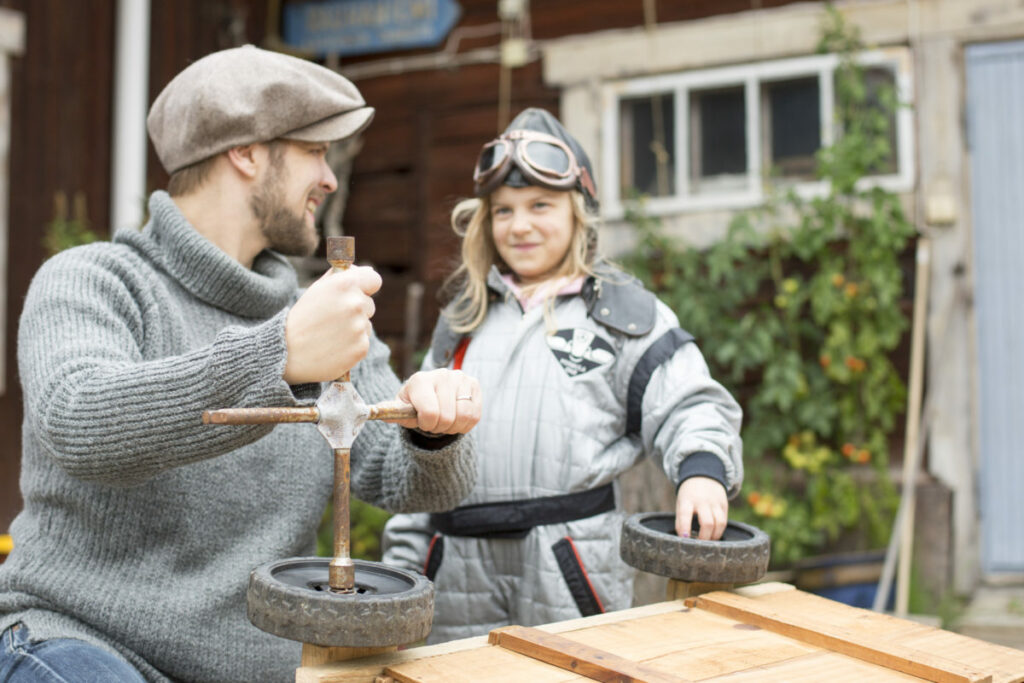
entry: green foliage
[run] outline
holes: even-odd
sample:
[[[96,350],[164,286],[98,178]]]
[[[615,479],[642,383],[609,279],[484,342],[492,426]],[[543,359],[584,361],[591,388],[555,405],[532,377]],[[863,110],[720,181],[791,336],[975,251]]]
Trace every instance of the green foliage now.
[[[65,249],[99,240],[100,236],[89,228],[85,196],[80,192],[75,194],[73,202],[73,208],[69,215],[67,196],[62,191],[54,194],[54,215],[52,221],[46,225],[42,242],[48,256],[51,256]]]
[[[350,554],[352,558],[374,561],[379,561],[381,557],[380,539],[385,525],[390,516],[386,511],[352,497],[350,508]],[[317,556],[328,557],[333,556],[333,504],[328,504],[317,533]]]
[[[735,215],[723,240],[704,251],[684,247],[663,234],[659,222],[634,209],[627,217],[638,229],[638,247],[622,260],[676,312],[683,326],[697,337],[713,373],[743,403],[747,497],[732,509],[734,517],[754,523],[772,536],[774,566],[785,566],[806,555],[821,551],[841,536],[856,536],[872,547],[885,545],[897,499],[888,475],[888,448],[906,399],[904,386],[890,359],[908,325],[901,303],[904,284],[899,260],[915,230],[903,214],[898,196],[878,188],[865,189],[860,180],[886,164],[892,152],[888,140],[893,95],[868,92],[862,70],[853,59],[860,43],[832,9],[821,48],[840,52],[836,78],[838,142],[818,153],[818,174],[830,186],[826,195],[805,200],[791,191],[777,190],[764,207]]]
[[[939,617],[941,628],[955,630],[967,607],[966,599],[956,594],[951,588],[942,593],[928,587],[922,577],[922,573],[916,561],[912,563],[908,597],[908,610],[910,614],[927,615],[934,615]],[[1013,604],[1008,606],[1009,613],[1013,614]]]

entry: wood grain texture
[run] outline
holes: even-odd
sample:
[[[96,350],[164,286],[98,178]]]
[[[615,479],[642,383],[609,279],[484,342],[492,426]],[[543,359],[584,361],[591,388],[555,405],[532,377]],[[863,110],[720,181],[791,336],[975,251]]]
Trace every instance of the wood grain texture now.
[[[385,669],[385,673],[400,683],[478,683],[483,680],[492,683],[580,683],[592,680],[580,674],[564,670],[541,661],[495,646],[488,646],[483,648],[459,652],[449,655],[418,660]]]
[[[594,680],[621,683],[691,683],[688,680],[561,636],[522,626],[510,626],[490,632],[489,643],[585,676]]]
[[[303,642],[301,660],[301,666],[310,666],[361,658],[394,651],[398,648],[394,646],[384,647],[328,647],[315,645]]]
[[[841,625],[818,623],[812,626],[789,610],[779,611],[768,604],[726,592],[715,592],[686,600],[689,606],[713,612],[744,623],[755,625],[815,646],[830,650],[904,673],[942,683],[991,683],[993,675],[983,673],[971,667],[947,659],[939,654],[924,652],[871,635],[859,634]]]
[[[991,681],[995,683],[1024,683],[1024,653],[902,619],[858,609],[799,591],[785,584],[769,583],[709,594],[687,601],[672,601],[527,629],[508,627],[494,631],[488,639],[502,643],[497,646],[480,637],[330,665],[301,667],[296,678],[298,683],[375,683],[375,676],[389,676],[399,683],[456,683],[484,681],[495,683],[564,683],[598,680],[687,680],[722,683],[861,683],[906,683],[910,681]],[[518,637],[522,646],[500,640]]]

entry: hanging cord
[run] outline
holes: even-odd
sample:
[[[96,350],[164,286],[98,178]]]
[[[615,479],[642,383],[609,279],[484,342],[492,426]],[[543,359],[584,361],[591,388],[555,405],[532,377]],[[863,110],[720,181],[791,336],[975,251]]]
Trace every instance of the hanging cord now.
[[[654,157],[655,163],[656,179],[658,196],[666,196],[670,193],[668,172],[669,154],[665,142],[666,137],[664,116],[662,107],[663,97],[661,93],[656,93],[651,96],[652,138],[650,145],[650,150]],[[657,22],[656,11],[656,0],[644,0],[643,4],[644,20],[644,25],[647,32],[649,42],[653,40]]]
[[[529,59],[531,32],[528,0],[499,0],[498,12],[501,23],[501,33],[497,129],[499,133],[504,130],[510,120],[511,100],[511,79],[512,69],[523,66]]]

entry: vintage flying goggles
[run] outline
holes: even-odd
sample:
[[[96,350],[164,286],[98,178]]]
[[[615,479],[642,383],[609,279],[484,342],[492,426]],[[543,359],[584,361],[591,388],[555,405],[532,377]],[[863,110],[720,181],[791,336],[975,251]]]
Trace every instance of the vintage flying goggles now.
[[[532,130],[518,129],[504,134],[484,145],[478,158],[474,171],[475,195],[480,196],[490,194],[503,182],[514,164],[529,183],[555,190],[570,190],[579,183],[580,187],[592,196],[596,196],[596,189],[586,168],[579,164],[571,149],[564,142],[553,136]]]

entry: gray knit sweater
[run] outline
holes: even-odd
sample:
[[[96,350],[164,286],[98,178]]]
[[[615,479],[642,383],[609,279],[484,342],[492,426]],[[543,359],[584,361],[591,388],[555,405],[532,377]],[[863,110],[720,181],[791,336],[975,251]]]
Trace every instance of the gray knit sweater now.
[[[25,408],[21,486],[25,507],[11,526],[15,548],[0,570],[0,630],[22,620],[36,639],[73,636],[122,653],[151,680],[224,681],[292,681],[301,646],[258,630],[247,621],[244,598],[249,570],[269,560],[313,554],[315,530],[331,493],[333,459],[329,448],[312,424],[230,427],[202,425],[200,415],[205,408],[309,404],[320,391],[317,385],[290,387],[281,379],[285,359],[284,320],[298,292],[295,272],[281,256],[264,251],[248,271],[192,229],[167,194],[159,191],[150,198],[151,221],[140,231],[119,231],[111,242],[70,249],[48,260],[33,278],[19,327],[18,356]],[[407,430],[371,421],[353,444],[351,483],[355,496],[392,511],[439,510],[452,507],[471,490],[475,474],[471,438],[457,439],[435,450],[416,447]],[[376,340],[352,376],[367,402],[393,398],[400,383],[388,367],[386,347]]]

